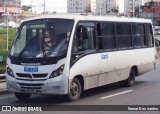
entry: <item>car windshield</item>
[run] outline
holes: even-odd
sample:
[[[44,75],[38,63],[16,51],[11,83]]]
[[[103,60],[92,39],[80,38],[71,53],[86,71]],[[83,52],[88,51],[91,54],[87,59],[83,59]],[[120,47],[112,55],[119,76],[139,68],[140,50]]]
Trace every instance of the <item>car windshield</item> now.
[[[36,58],[51,57],[55,57],[64,55],[67,51],[68,43],[71,32],[73,25],[73,20],[61,19],[51,19],[49,20],[38,20],[26,22],[22,24],[18,32],[11,49],[10,55],[12,56],[26,58]]]

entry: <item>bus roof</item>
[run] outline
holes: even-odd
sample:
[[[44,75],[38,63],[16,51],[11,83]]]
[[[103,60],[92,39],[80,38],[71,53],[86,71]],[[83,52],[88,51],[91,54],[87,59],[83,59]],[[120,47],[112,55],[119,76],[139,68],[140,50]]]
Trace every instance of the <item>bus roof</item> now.
[[[84,15],[70,15],[64,14],[66,15],[45,15],[36,17],[30,18],[24,21],[28,21],[40,19],[47,19],[45,18],[50,19],[56,18],[61,19],[72,19],[77,21],[84,20],[99,21],[104,21],[119,22],[130,22],[145,23],[152,23],[152,21],[148,19],[134,18],[123,17],[109,16],[96,16],[88,15],[90,16]]]

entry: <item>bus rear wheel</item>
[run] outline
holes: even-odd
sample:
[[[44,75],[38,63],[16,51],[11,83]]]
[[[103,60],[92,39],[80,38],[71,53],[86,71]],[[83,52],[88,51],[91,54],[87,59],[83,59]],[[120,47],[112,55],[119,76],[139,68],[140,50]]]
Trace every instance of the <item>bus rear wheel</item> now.
[[[131,69],[129,77],[125,80],[119,82],[120,85],[124,87],[131,87],[135,85],[135,71],[132,69]]]
[[[16,98],[20,100],[24,101],[28,100],[31,96],[31,94],[25,93],[15,93]]]
[[[76,78],[75,77],[72,81],[72,84],[71,82],[68,94],[68,100],[71,101],[75,101],[79,99],[81,94],[81,85],[80,81]]]

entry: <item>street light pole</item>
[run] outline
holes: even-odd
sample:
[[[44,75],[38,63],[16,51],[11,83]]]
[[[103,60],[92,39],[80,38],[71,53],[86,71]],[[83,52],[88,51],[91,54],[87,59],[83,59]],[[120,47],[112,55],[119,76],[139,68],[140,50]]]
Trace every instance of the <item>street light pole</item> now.
[[[45,0],[44,1],[44,14],[45,12]]]
[[[31,11],[33,14],[33,0],[31,0]]]
[[[8,14],[6,4],[7,6],[6,2],[7,4],[6,0],[5,1],[5,10],[6,16],[7,22],[6,20],[7,26],[7,52],[8,50],[8,28],[9,30],[8,23]]]
[[[134,17],[134,0],[132,0],[132,17]]]
[[[99,1],[100,5],[100,16],[101,14],[101,3],[102,1],[101,0]]]
[[[8,12],[7,15],[7,52],[8,50],[8,36],[9,38],[8,33],[9,32],[8,29],[9,29],[8,24]]]

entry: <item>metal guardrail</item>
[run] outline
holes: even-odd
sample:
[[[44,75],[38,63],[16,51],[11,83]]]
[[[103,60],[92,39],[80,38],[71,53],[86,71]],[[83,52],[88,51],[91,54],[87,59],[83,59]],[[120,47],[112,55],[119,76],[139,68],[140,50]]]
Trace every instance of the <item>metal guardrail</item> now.
[[[7,81],[5,80],[6,78],[6,74],[0,74],[0,83],[3,82]]]
[[[0,74],[0,77],[2,77],[6,76],[6,74]]]

